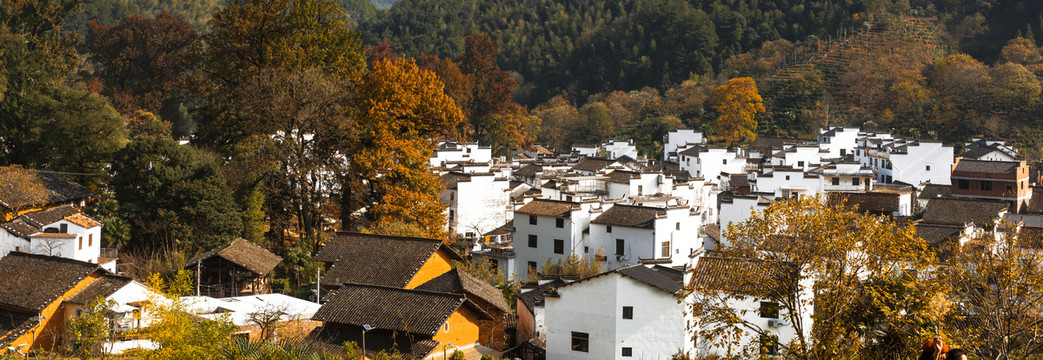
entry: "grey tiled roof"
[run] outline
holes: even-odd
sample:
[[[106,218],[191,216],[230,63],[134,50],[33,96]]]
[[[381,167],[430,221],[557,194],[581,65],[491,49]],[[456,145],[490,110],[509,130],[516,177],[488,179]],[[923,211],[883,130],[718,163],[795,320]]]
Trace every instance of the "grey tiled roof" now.
[[[924,212],[923,218],[924,222],[934,224],[963,225],[971,223],[980,224],[984,224],[996,219],[1000,213],[1008,208],[1008,204],[1001,201],[958,199],[943,198],[930,200]]]
[[[429,281],[415,288],[420,290],[459,294],[470,294],[480,299],[502,311],[506,312],[510,312],[510,307],[507,303],[501,291],[492,285],[456,268]]]
[[[656,216],[667,214],[664,208],[617,204],[607,210],[590,223],[595,224],[654,229]]]
[[[0,260],[0,306],[33,311],[39,311],[56,300],[94,272],[105,272],[98,265],[66,258],[40,255],[17,252],[11,252]]]
[[[328,323],[359,326],[369,323],[374,329],[397,331],[433,336],[457,309],[467,304],[478,314],[488,316],[468,302],[464,295],[405,289],[369,285],[346,284],[337,290],[336,294],[315,313],[312,320]]]
[[[953,172],[969,172],[978,173],[1001,174],[1015,174],[1020,164],[1019,162],[997,161],[984,161],[980,160],[962,159],[956,166]]]
[[[322,284],[326,286],[339,286],[344,283],[369,284],[396,287],[404,287],[427,261],[441,248],[453,260],[463,260],[458,254],[444,245],[441,240],[345,232],[339,232],[325,244],[314,257],[315,261],[325,262],[332,265],[322,278]]]
[[[262,276],[268,274],[281,262],[282,258],[253,243],[241,238],[237,238],[231,242],[219,247],[195,256],[186,263],[185,268],[194,268],[199,261],[205,261],[213,257],[219,257],[244,268],[249,271]]]

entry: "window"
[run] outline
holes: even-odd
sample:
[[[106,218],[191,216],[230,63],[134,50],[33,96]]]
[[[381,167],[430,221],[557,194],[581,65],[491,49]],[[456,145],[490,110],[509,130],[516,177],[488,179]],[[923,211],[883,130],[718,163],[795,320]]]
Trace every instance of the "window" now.
[[[537,271],[537,263],[533,261],[529,261],[527,264],[528,269],[529,273],[536,273]]]
[[[68,224],[64,224],[64,223],[59,225],[60,229],[60,233],[67,234],[68,232]]]
[[[88,239],[88,246],[92,246],[93,240],[93,234],[89,234]]]
[[[666,258],[670,256],[670,241],[666,241],[661,244],[661,249],[662,257]]]
[[[79,237],[78,242],[79,251],[80,250],[82,250],[83,246],[82,241],[82,237]]]
[[[790,176],[788,175],[786,175],[785,177],[785,181],[786,179],[787,181],[790,180]]]
[[[926,165],[926,171],[930,171],[931,169],[930,165]]]
[[[861,185],[860,184],[860,181],[861,179],[857,177],[856,177],[852,179],[852,185],[857,186]]]
[[[455,191],[451,191],[450,194],[451,195],[450,198],[451,201],[455,201]]]
[[[555,254],[563,254],[564,242],[564,240],[558,239],[554,239],[554,246],[553,250]]]
[[[722,162],[722,164],[727,165],[727,159],[723,159]]]
[[[529,224],[532,225],[537,225],[537,217],[534,215],[529,215]]]
[[[968,180],[964,180],[960,179],[962,180],[958,180],[958,188],[966,190],[969,189],[969,182]]]
[[[832,185],[840,185],[840,178],[836,177],[833,177],[832,180]]]
[[[606,232],[608,233],[612,233],[612,227],[611,225],[607,225],[606,228]]]
[[[572,196],[568,196],[567,195],[566,200],[570,202],[573,201],[573,197]]]
[[[624,255],[624,249],[625,243],[624,239],[616,239],[616,242],[615,255]]]
[[[564,228],[564,219],[560,218],[559,218],[554,219],[556,220],[555,226],[558,228]]]
[[[798,161],[798,167],[803,167],[804,165],[804,161]]]
[[[762,335],[760,338],[760,354],[762,355],[773,356],[777,355],[778,349],[777,339],[775,336],[767,335]]]
[[[639,196],[642,195],[643,191],[643,185],[638,185],[637,188],[637,192]]]
[[[779,315],[779,307],[778,303],[772,302],[761,302],[759,311],[760,317],[764,318],[777,319]]]
[[[633,319],[633,307],[631,306],[623,306],[622,309],[622,319]]]
[[[528,247],[533,248],[537,248],[537,236],[535,235],[528,235]]]
[[[987,191],[991,191],[992,189],[992,182],[990,181],[981,181],[980,184],[980,190]]]
[[[589,352],[589,333],[577,332],[571,332],[571,336],[572,350],[574,351]]]
[[[621,356],[624,357],[632,357],[632,348],[630,347],[623,347],[622,350]]]
[[[676,222],[675,225],[675,230],[680,230],[680,222]]]
[[[1006,192],[1009,193],[1013,192],[1013,187],[1009,185],[1007,186],[1006,187]]]
[[[589,246],[584,246],[584,253],[589,253]]]

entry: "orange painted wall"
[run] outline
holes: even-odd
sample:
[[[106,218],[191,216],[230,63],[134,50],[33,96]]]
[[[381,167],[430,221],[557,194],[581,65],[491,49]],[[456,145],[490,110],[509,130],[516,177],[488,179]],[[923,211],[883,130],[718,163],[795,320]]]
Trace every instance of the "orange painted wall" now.
[[[459,347],[469,345],[478,342],[480,333],[479,324],[480,317],[476,312],[464,307],[460,307],[454,312],[433,337],[433,340],[437,341],[443,344],[451,343]],[[446,329],[446,324],[448,324],[448,332]]]
[[[93,273],[81,281],[57,300],[53,302],[43,309],[41,313],[45,318],[43,325],[38,325],[20,337],[14,340],[9,346],[17,347],[22,344],[28,344],[24,352],[29,349],[41,349],[52,351],[57,348],[59,337],[64,334],[65,326],[65,313],[62,302],[65,299],[75,294],[97,279],[101,273],[100,270]]]
[[[451,270],[451,259],[445,250],[440,248],[426,261],[404,288],[407,289],[413,289],[432,279],[446,273]]]

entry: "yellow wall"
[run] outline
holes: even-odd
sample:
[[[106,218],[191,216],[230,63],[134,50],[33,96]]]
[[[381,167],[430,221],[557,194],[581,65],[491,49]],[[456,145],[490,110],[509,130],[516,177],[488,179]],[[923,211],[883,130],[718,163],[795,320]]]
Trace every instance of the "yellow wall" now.
[[[445,249],[439,248],[422,266],[405,287],[405,289],[413,289],[432,279],[441,275],[451,270],[451,259]]]
[[[62,304],[63,300],[75,294],[94,281],[100,276],[101,271],[96,271],[84,279],[67,292],[61,295],[59,299],[53,302],[43,309],[41,313],[45,318],[43,325],[37,325],[20,337],[14,340],[9,346],[16,347],[22,344],[29,344],[21,351],[26,352],[31,349],[41,349],[52,351],[58,346],[57,342],[60,336],[64,333],[65,315]]]
[[[448,333],[444,324],[433,337],[433,340],[440,342],[442,344],[451,343],[459,347],[476,343],[479,339],[479,318],[478,314],[465,307],[459,307],[449,318],[446,323],[448,324]]]

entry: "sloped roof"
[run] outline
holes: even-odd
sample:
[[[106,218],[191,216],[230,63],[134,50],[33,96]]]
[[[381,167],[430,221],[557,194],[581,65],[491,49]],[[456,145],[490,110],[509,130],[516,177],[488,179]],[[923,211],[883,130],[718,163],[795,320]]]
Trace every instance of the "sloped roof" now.
[[[698,157],[700,152],[708,150],[709,149],[703,146],[694,146],[679,152],[679,155],[683,155],[693,157]]]
[[[656,216],[667,214],[664,208],[617,204],[608,209],[590,223],[595,224],[652,229],[654,229]]]
[[[24,214],[20,217],[27,223],[38,228],[66,219],[70,217],[79,215],[85,217],[87,216],[72,206],[66,205]],[[91,219],[87,223],[93,222],[97,224],[98,222]]]
[[[470,294],[479,298],[499,309],[505,312],[510,312],[510,307],[507,303],[501,291],[495,287],[465,272],[460,271],[456,268],[437,277],[417,287],[416,290],[420,290],[458,294],[463,293]]]
[[[749,179],[746,174],[730,174],[730,187],[734,189],[737,188],[750,187]]]
[[[512,172],[513,176],[522,177],[534,177],[537,173],[542,171],[542,166],[535,164],[529,164],[522,167]]]
[[[988,161],[968,159],[963,159],[958,162],[952,172],[970,172],[979,173],[1002,174],[1016,174],[1017,169],[1020,165],[1020,162],[1005,161]]]
[[[19,218],[6,223],[0,224],[0,228],[2,228],[11,234],[24,239],[29,239],[29,236],[36,233],[40,231],[40,229],[31,225],[30,225],[23,220]]]
[[[571,211],[578,209],[578,204],[573,202],[547,199],[535,199],[515,211],[515,213],[553,217],[562,218],[569,218]]]
[[[338,286],[345,283],[368,284],[397,287],[404,287],[439,248],[443,249],[454,260],[463,260],[458,254],[444,245],[442,240],[345,232],[339,232],[315,255],[314,260],[334,264],[323,276],[321,284],[329,286]]]
[[[689,285],[696,289],[733,291],[748,294],[762,290],[762,286],[774,284],[771,272],[761,264],[744,258],[713,256],[702,256],[693,269]]]
[[[382,351],[389,354],[397,352],[406,359],[422,359],[436,350],[441,350],[439,342],[431,339],[414,339],[410,334],[395,334],[390,332],[370,331],[366,333],[365,343],[366,351],[370,354],[376,354]],[[353,342],[360,347],[363,345],[361,329],[345,329],[334,326],[321,326],[314,329],[307,335],[307,339],[313,341],[330,353],[339,354],[343,352],[343,344],[347,342]]]
[[[963,230],[963,226],[945,225],[935,225],[922,223],[916,225],[916,229],[917,235],[931,245],[937,245],[952,239],[960,234]]]
[[[890,214],[899,211],[899,206],[900,194],[894,193],[872,192],[866,193],[829,193],[829,200],[832,205],[839,205],[843,204],[853,207],[857,206],[860,211],[884,214]]]
[[[535,306],[543,306],[545,297],[547,291],[567,284],[564,280],[559,277],[540,285],[528,291],[523,292],[518,295],[518,300],[522,301],[522,303],[528,310],[531,314],[533,311]]]
[[[584,283],[589,280],[605,276],[610,274],[617,273],[623,276],[637,281],[654,288],[671,294],[675,294],[682,290],[683,286],[682,282],[674,279],[669,276],[641,265],[634,265],[605,272],[588,277],[560,286],[562,288]]]
[[[5,347],[12,342],[27,332],[38,323],[34,319],[34,314],[0,310],[0,347]]]
[[[918,195],[918,199],[931,199],[949,197],[951,194],[952,187],[950,185],[930,184],[926,184],[922,189]]]
[[[55,204],[86,199],[95,194],[88,189],[70,180],[62,175],[52,172],[29,170],[25,170],[35,174],[40,182],[47,191],[46,197],[43,203],[50,204]],[[0,186],[0,206],[11,207],[18,207],[32,204],[24,203],[27,201],[33,201],[24,197],[21,189],[16,186]],[[0,184],[17,184],[13,181],[9,182],[4,179],[0,179]],[[0,172],[0,177],[10,174],[15,174],[12,172]]]
[[[617,161],[605,158],[586,157],[579,160],[576,165],[573,166],[572,169],[577,171],[596,172],[607,167]]]
[[[214,257],[222,258],[232,263],[240,266],[258,275],[265,275],[270,272],[281,262],[282,258],[253,243],[241,238],[237,238],[231,242],[219,247],[195,256],[186,263],[185,268],[194,268],[198,262]]]
[[[82,305],[90,304],[99,297],[106,298],[110,296],[131,282],[131,278],[112,275],[104,275],[96,280],[64,301]]]
[[[615,170],[608,174],[608,182],[612,183],[623,184],[629,184],[631,179],[640,177],[640,173],[632,171],[620,170]]]
[[[999,213],[1007,209],[1008,207],[1007,203],[1000,201],[978,200],[962,199],[941,198],[931,200],[928,204],[924,213],[923,218],[924,222],[935,224],[963,225],[971,223],[982,224],[989,222],[997,218]]]
[[[1043,249],[1043,228],[1037,227],[1022,226],[1017,235],[1017,241],[1016,246],[1025,248],[1038,249]]]
[[[105,272],[98,265],[66,258],[31,254],[19,252],[12,252],[0,259],[0,290],[0,306],[12,307],[29,311],[40,311],[48,305],[70,290],[81,281],[96,271]]]
[[[457,188],[457,184],[462,180],[470,180],[470,175],[457,172],[449,172],[438,177],[446,189],[453,189]]]
[[[1032,195],[1027,204],[1027,212],[1032,213],[1043,213],[1043,187],[1035,186],[1030,187],[1032,191]]]
[[[338,324],[361,326],[367,323],[375,329],[397,331],[427,335],[434,335],[439,329],[458,308],[468,303],[464,295],[415,290],[369,285],[346,284],[337,290],[336,294],[313,315],[312,320]],[[486,317],[485,313],[475,307],[475,312]]]

